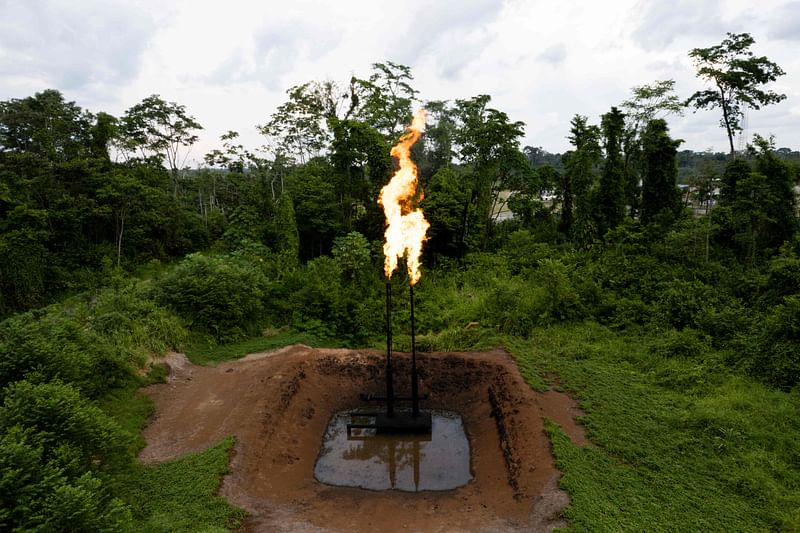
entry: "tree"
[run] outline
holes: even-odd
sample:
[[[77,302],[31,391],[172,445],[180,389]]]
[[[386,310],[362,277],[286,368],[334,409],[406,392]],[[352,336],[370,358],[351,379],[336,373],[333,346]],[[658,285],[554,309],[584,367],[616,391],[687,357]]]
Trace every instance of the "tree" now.
[[[466,100],[456,100],[454,115],[457,126],[454,137],[458,157],[469,171],[469,196],[462,210],[461,237],[462,254],[468,227],[468,215],[470,211],[470,204],[474,207],[484,234],[483,244],[487,245],[488,233],[501,198],[500,192],[511,188],[511,182],[522,172],[529,171],[529,166],[525,157],[519,150],[519,139],[523,134],[523,122],[510,122],[507,114],[487,106],[491,99],[489,95],[480,95]]]
[[[652,222],[660,212],[674,217],[680,209],[680,198],[676,185],[677,171],[676,160],[677,148],[683,141],[670,139],[666,122],[662,119],[656,119],[650,121],[642,136],[642,144],[644,167],[642,194],[641,221],[645,223]]]
[[[447,101],[427,101],[424,106],[427,113],[427,123],[422,142],[415,144],[412,148],[412,157],[417,163],[420,178],[424,184],[440,170],[452,164],[454,138],[456,126],[452,108]]]
[[[90,130],[93,119],[90,113],[83,110],[73,102],[66,102],[58,90],[48,89],[30,97],[0,102],[0,154],[7,151],[32,154],[52,162],[61,162],[85,155],[90,144]]]
[[[632,95],[630,99],[624,101],[621,106],[625,111],[625,129],[622,142],[622,147],[624,154],[625,202],[629,207],[632,215],[638,212],[640,199],[639,183],[643,168],[641,138],[644,130],[652,119],[665,117],[672,114],[682,116],[685,103],[674,92],[675,80],[658,80],[650,84],[632,87]]]
[[[685,104],[674,92],[675,80],[658,80],[648,85],[635,86],[631,89],[632,95],[630,99],[623,102],[620,106],[626,110],[627,127],[637,135],[642,132],[652,119],[663,118],[671,114],[682,115]]]
[[[329,252],[334,238],[342,227],[342,214],[337,208],[338,204],[334,184],[334,170],[323,158],[315,158],[305,165],[297,168],[287,179],[287,189],[292,197],[299,236],[301,258],[309,259]]]
[[[592,199],[596,177],[593,169],[600,159],[601,151],[599,142],[600,130],[596,125],[587,125],[587,116],[575,115],[571,121],[571,126],[569,139],[575,149],[564,154],[563,158],[565,168],[562,197],[564,201],[562,208],[561,230],[569,234],[573,229],[573,219],[582,234],[591,233],[593,208]],[[574,215],[567,209],[569,197],[573,200],[575,211]]]
[[[391,174],[392,166],[390,147],[383,136],[368,124],[360,121],[334,119],[329,122],[333,129],[334,137],[330,147],[331,152],[330,159],[337,173],[335,185],[343,222],[347,231],[357,229],[370,239],[379,238],[384,228],[384,215],[377,202],[380,190]]]
[[[726,131],[729,142],[731,159],[735,159],[734,138],[735,134],[742,131],[742,119],[745,107],[759,110],[761,106],[777,103],[785,99],[786,95],[760,88],[785,74],[780,67],[763,56],[757,57],[749,50],[755,41],[748,33],[735,34],[727,33],[728,37],[721,44],[705,48],[695,48],[689,52],[689,56],[694,59],[698,77],[711,84],[713,88],[697,91],[687,101],[687,105],[691,105],[698,109],[712,109],[719,108],[723,111],[720,124]]]
[[[302,164],[320,154],[328,144],[332,136],[327,122],[332,119],[348,119],[352,115],[354,106],[359,105],[355,77],[350,82],[349,92],[343,90],[333,81],[320,82],[312,81],[292,87],[287,91],[289,98],[287,102],[281,104],[266,124],[258,126],[259,131],[277,144],[276,151],[297,157]],[[350,107],[344,116],[340,116],[341,104],[350,101]]]
[[[293,202],[291,197],[287,191],[281,195],[277,201],[275,219],[276,246],[278,251],[283,253],[288,259],[294,263],[297,261],[299,252],[299,236]]]
[[[358,118],[362,120],[383,134],[389,142],[394,143],[410,121],[412,113],[412,104],[416,99],[418,91],[411,87],[410,82],[413,78],[410,67],[388,61],[384,63],[375,63],[371,65],[373,71],[368,80],[355,79],[355,83],[360,87],[361,92]]]
[[[795,213],[795,199],[793,190],[794,174],[790,165],[775,156],[772,140],[755,135],[754,144],[749,150],[754,160],[752,165],[743,160],[734,160],[729,163],[723,175],[718,213],[715,217],[720,221],[721,231],[718,239],[737,250],[740,259],[752,264],[761,256],[776,252],[784,242],[790,240],[797,230],[798,222]]]
[[[187,114],[185,106],[166,101],[156,94],[146,98],[126,111],[121,121],[122,147],[129,151],[139,152],[142,158],[155,157],[165,161],[173,179],[174,195],[177,195],[179,170],[184,167],[188,153],[183,154],[182,149],[191,147],[198,139],[194,132],[203,128],[193,117]]]
[[[613,106],[610,111],[602,116],[601,125],[604,143],[605,159],[599,182],[596,198],[596,213],[599,235],[603,236],[605,232],[616,227],[623,219],[625,215],[625,197],[624,193],[625,185],[621,145],[624,127],[624,114]]]
[[[440,255],[455,257],[462,251],[461,234],[464,206],[470,207],[470,193],[467,182],[457,169],[448,166],[440,169],[431,177],[425,189],[425,196],[420,205],[430,225],[427,235],[427,242],[423,249],[426,256],[433,257]],[[469,211],[466,218],[471,218]]]

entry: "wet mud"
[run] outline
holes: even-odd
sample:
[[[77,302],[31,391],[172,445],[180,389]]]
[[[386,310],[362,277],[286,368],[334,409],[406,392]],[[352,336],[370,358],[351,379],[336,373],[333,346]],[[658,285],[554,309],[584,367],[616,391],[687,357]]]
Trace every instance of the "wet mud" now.
[[[469,442],[471,480],[454,490],[407,492],[395,490],[380,491],[328,485],[315,478],[314,469],[330,419],[338,412],[363,406],[359,393],[383,394],[383,354],[368,351],[314,349],[299,345],[211,367],[195,367],[180,354],[169,355],[170,381],[146,388],[157,408],[144,433],[147,445],[139,454],[142,462],[159,462],[206,449],[228,435],[236,436],[229,474],[222,480],[221,495],[249,512],[245,531],[295,532],[392,531],[451,532],[549,531],[566,525],[558,514],[568,503],[568,497],[558,486],[558,475],[544,427],[544,417],[554,419],[579,446],[589,443],[574,417],[582,415],[573,399],[555,390],[537,394],[524,381],[513,359],[501,349],[474,353],[418,353],[421,392],[429,395],[422,407],[458,414]],[[410,357],[399,353],[395,355],[396,394],[408,395]]]

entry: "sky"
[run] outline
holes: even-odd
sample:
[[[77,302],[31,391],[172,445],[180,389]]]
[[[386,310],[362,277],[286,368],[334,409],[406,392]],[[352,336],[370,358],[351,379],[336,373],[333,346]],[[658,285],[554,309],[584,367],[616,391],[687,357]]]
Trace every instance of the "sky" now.
[[[721,43],[727,32],[751,34],[756,41],[752,51],[779,64],[787,74],[769,87],[788,96],[783,102],[747,113],[745,140],[755,133],[775,136],[777,146],[800,149],[800,1],[772,0],[617,0],[613,2],[514,0],[405,0],[397,3],[380,0],[203,1],[135,0],[0,0],[0,100],[26,97],[48,88],[59,89],[67,99],[94,113],[102,111],[118,116],[152,93],[182,105],[204,127],[188,161],[195,166],[207,151],[220,147],[219,135],[234,129],[247,149],[255,149],[266,142],[257,130],[286,98],[286,89],[311,80],[346,82],[352,75],[368,78],[372,63],[390,60],[410,67],[421,100],[469,98],[481,94],[492,95],[491,106],[507,113],[511,120],[525,122],[523,144],[559,153],[568,149],[569,120],[576,114],[588,115],[590,123],[599,123],[601,115],[630,97],[632,87],[667,79],[676,80],[676,92],[682,99],[705,87],[696,76],[688,51]],[[672,137],[684,139],[683,149],[727,151],[727,138],[719,123],[719,111],[688,111],[683,117],[669,117]]]

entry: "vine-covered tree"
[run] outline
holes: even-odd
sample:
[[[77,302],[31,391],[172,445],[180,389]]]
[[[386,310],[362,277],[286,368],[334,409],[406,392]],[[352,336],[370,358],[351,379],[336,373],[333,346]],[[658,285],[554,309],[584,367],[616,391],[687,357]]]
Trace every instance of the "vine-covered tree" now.
[[[721,44],[705,48],[694,48],[688,54],[695,62],[698,76],[713,87],[696,92],[687,100],[687,105],[691,105],[698,109],[711,109],[720,108],[722,112],[720,124],[726,131],[729,142],[731,159],[735,159],[734,138],[737,132],[741,132],[744,108],[760,109],[761,106],[777,103],[785,99],[786,95],[764,89],[763,86],[785,74],[779,66],[764,56],[755,56],[750,48],[756,41],[747,33],[735,34],[730,32]]]
[[[657,80],[653,83],[633,87],[631,97],[620,105],[625,111],[625,130],[622,143],[624,156],[625,192],[625,201],[629,208],[632,215],[638,214],[641,193],[639,185],[641,180],[644,166],[641,142],[642,134],[651,120],[658,118],[664,118],[673,114],[682,116],[685,103],[674,93],[675,80]]]
[[[624,128],[624,115],[617,107],[612,107],[610,111],[602,116],[601,127],[603,135],[605,159],[599,181],[599,185],[596,197],[596,216],[599,235],[603,236],[605,232],[616,227],[623,219],[625,215],[625,179],[621,146]]]
[[[565,173],[564,174],[562,198],[574,198],[574,214],[562,208],[561,230],[569,234],[573,229],[573,220],[581,233],[590,232],[593,225],[592,215],[593,211],[592,195],[594,191],[596,176],[593,168],[599,161],[601,153],[600,144],[600,131],[597,125],[588,125],[588,116],[575,115],[571,121],[571,126],[569,140],[575,149],[564,154]]]
[[[642,136],[642,146],[644,167],[642,189],[641,222],[646,223],[652,222],[659,214],[670,217],[674,217],[680,209],[680,197],[676,186],[677,170],[676,162],[677,148],[683,141],[670,139],[666,121],[662,119],[656,119],[649,122]]]

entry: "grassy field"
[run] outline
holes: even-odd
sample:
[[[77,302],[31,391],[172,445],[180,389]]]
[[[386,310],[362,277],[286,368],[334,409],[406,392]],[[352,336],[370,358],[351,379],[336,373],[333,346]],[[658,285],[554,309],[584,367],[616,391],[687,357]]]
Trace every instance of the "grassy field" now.
[[[563,473],[561,483],[573,500],[564,513],[574,531],[800,531],[800,399],[797,394],[786,394],[721,370],[712,353],[691,358],[668,358],[656,353],[657,339],[614,332],[600,326],[591,323],[542,328],[530,340],[510,342],[508,346],[535,387],[541,386],[542,376],[559,376],[551,386],[566,389],[578,398],[586,414],[582,421],[594,446],[577,448],[553,422],[548,427],[558,466]]]

